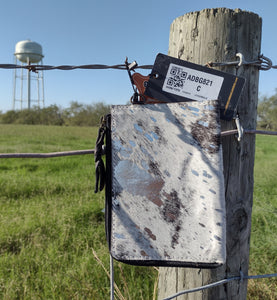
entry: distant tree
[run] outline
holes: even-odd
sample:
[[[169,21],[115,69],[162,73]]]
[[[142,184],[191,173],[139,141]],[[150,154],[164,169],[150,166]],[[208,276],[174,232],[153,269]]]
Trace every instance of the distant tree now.
[[[1,123],[6,124],[10,124],[15,123],[16,120],[18,116],[18,112],[14,110],[10,110],[5,113],[1,114]]]
[[[40,124],[47,125],[63,125],[64,123],[63,110],[56,105],[51,105],[51,106],[44,108],[40,110]]]
[[[64,112],[67,116],[68,117],[73,117],[77,115],[83,110],[83,106],[84,106],[83,104],[79,103],[76,101],[71,101],[70,103],[70,107],[65,109],[64,108]]]
[[[110,111],[110,107],[107,105],[101,102],[95,103],[91,105],[87,105],[81,104],[75,101],[72,101],[70,107],[64,110],[64,114],[65,120],[66,125],[81,126],[98,126],[101,116],[105,115],[106,114]]]
[[[102,116],[108,114],[110,111],[110,106],[105,104],[101,102],[97,102],[99,103],[95,103],[91,108],[93,112],[92,116],[94,121],[95,125],[98,125]]]
[[[277,130],[277,90],[276,88],[275,93],[275,94],[270,97],[268,97],[264,96],[260,101],[258,107],[258,126],[262,128],[264,128],[268,130]]]
[[[17,118],[14,123],[19,124],[24,124],[33,125],[40,124],[40,113],[38,109],[37,108],[33,108],[31,109],[24,109],[20,111],[17,111]]]

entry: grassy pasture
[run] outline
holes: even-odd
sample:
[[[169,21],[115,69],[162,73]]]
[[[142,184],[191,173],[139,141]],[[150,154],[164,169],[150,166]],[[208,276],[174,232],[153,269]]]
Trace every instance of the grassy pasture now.
[[[109,299],[109,279],[99,261],[109,270],[109,257],[105,238],[104,223],[104,193],[94,194],[94,159],[92,155],[38,159],[0,159],[0,299]],[[277,243],[276,239],[277,225],[277,150],[277,137],[257,136],[255,171],[255,182],[249,274],[277,273]],[[94,148],[98,128],[88,127],[69,127],[10,125],[0,125],[0,153],[15,152],[51,152]],[[116,299],[155,299],[157,283],[157,270],[153,268],[131,266],[115,263],[115,281],[119,289],[116,293]],[[277,299],[277,279],[249,280],[249,299]]]
[[[277,136],[257,136],[256,139],[254,179],[254,191],[251,232],[250,253],[250,269],[249,273],[254,275],[258,274],[277,273]],[[277,278],[273,279],[249,280],[249,299],[277,299]]]

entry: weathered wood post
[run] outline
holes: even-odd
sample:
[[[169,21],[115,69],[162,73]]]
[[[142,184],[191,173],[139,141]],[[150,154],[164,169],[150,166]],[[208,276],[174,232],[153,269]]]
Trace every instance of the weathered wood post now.
[[[159,295],[158,299],[162,299],[180,291],[204,285],[227,277],[240,276],[241,270],[244,275],[248,274],[250,233],[251,229],[251,215],[253,196],[253,176],[255,141],[255,135],[244,135],[242,141],[238,142],[234,136],[222,137],[226,204],[227,220],[227,261],[225,265],[213,270],[182,268],[160,268],[159,283]],[[199,12],[188,13],[174,20],[171,26],[169,48],[168,55],[199,64],[204,65],[208,62],[221,62],[237,60],[236,53],[241,53],[246,61],[257,60],[260,53],[261,33],[261,18],[254,13],[238,10],[232,10],[224,8],[217,9],[206,9]],[[229,66],[220,68],[220,70],[235,74],[246,78],[246,83],[239,103],[238,110],[242,126],[246,129],[256,129],[256,113],[258,98],[258,87],[259,69],[254,66],[242,66],[238,68]],[[236,280],[224,285],[200,292],[180,296],[177,300],[194,299],[246,299],[247,287],[247,280]],[[235,128],[234,122],[221,121],[222,131]]]

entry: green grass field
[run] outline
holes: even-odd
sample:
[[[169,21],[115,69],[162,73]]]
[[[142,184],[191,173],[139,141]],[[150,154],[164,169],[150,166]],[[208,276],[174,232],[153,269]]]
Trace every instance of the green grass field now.
[[[1,159],[0,164],[0,299],[109,299],[109,279],[104,269],[109,270],[109,256],[105,236],[103,207],[104,209],[104,193],[94,194],[94,157],[90,155],[39,159]],[[277,224],[277,150],[277,137],[257,136],[254,197],[250,261],[250,274],[276,273],[277,244],[276,240]],[[43,126],[0,125],[0,153],[15,152],[51,152],[94,148],[98,128],[86,127],[65,127]],[[118,287],[116,291],[116,299],[156,299],[158,271],[154,268],[129,266],[115,262],[115,281]],[[249,299],[277,299],[276,279],[249,280]]]
[[[277,273],[277,136],[260,136],[258,135],[256,139],[255,165],[254,174],[254,193],[252,217],[250,252],[250,274],[254,275],[258,274]],[[249,280],[249,299],[277,299],[277,278],[273,279]]]

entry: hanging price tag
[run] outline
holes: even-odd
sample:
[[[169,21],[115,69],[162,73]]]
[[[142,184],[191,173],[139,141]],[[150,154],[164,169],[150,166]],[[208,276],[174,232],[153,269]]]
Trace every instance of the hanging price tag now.
[[[174,102],[197,101],[216,100],[217,98],[220,102],[220,112],[221,119],[230,120],[234,117],[240,94],[244,85],[245,79],[237,76],[192,63],[165,55],[161,54],[158,54],[145,91],[145,95],[163,102]]]

